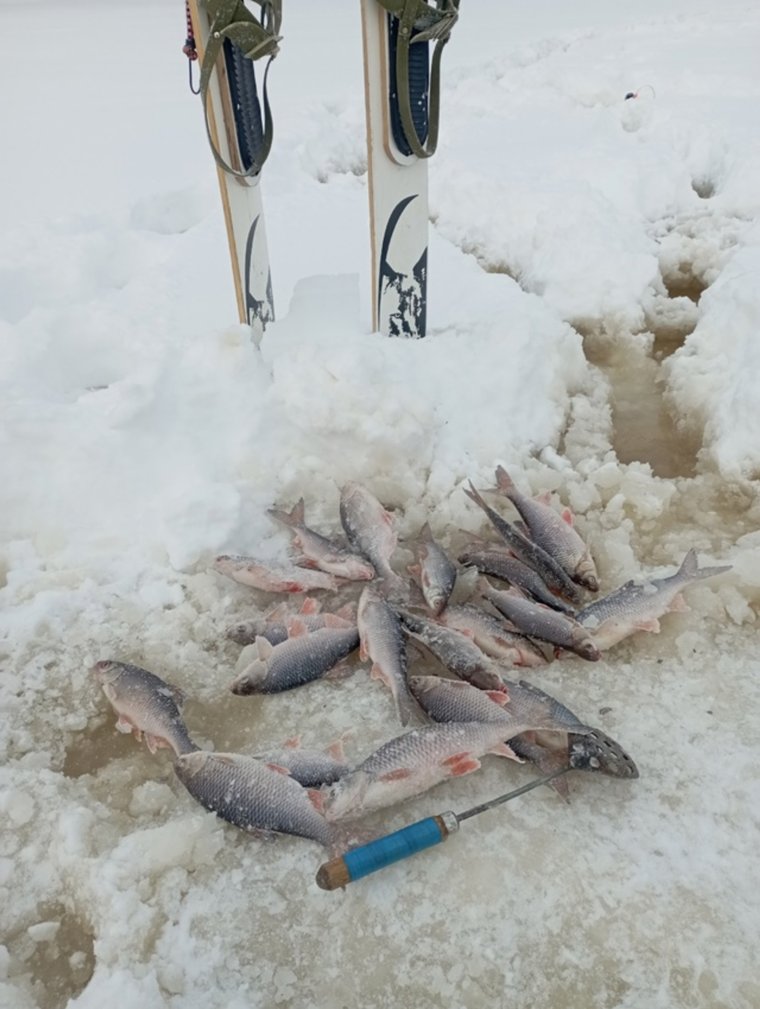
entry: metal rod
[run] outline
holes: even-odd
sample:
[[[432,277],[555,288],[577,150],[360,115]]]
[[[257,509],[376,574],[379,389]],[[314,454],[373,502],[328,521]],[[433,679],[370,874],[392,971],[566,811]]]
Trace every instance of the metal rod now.
[[[461,813],[455,814],[458,822],[462,821],[510,800],[523,794],[539,786],[547,783],[573,769],[570,765],[535,779],[517,789]]]

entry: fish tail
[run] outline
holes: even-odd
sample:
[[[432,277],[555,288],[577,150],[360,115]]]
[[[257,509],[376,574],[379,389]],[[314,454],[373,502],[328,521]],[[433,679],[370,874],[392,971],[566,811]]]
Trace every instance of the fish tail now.
[[[681,576],[690,580],[700,580],[712,577],[726,572],[732,570],[733,565],[723,565],[699,568],[698,563],[696,550],[692,548],[688,552],[682,563],[679,573]]]
[[[302,496],[289,512],[287,511],[273,508],[267,509],[267,513],[275,519],[287,526],[294,528],[298,528],[304,525],[305,506],[303,497]]]
[[[400,689],[396,694],[395,699],[397,711],[402,726],[413,724],[419,721],[421,709],[417,701],[408,689]]]
[[[516,490],[516,487],[512,479],[503,467],[500,464],[496,469],[495,474],[497,483],[497,487],[500,492],[509,498]]]
[[[473,501],[480,506],[483,510],[487,511],[488,507],[486,503],[471,481],[469,481],[469,488],[465,487],[463,489],[465,494]]]

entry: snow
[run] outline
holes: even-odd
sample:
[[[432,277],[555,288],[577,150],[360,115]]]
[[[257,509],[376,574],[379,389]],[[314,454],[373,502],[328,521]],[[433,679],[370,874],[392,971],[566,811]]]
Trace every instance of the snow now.
[[[465,4],[443,61],[441,146],[430,164],[430,336],[422,342],[389,341],[371,332],[359,5],[285,5],[282,50],[269,77],[277,134],[263,184],[278,319],[257,348],[236,320],[222,212],[197,102],[187,92],[182,4],[2,2],[6,47],[4,199],[0,260],[0,755],[0,1005],[23,1009],[267,1007],[504,1006],[528,999],[536,1008],[758,1009],[760,996],[754,952],[760,698],[755,640],[760,590],[759,174],[760,13],[748,2],[613,5],[597,0]],[[337,530],[340,485],[357,479],[396,511],[402,539],[412,539],[426,520],[444,541],[483,526],[461,485],[489,485],[500,462],[531,492],[551,491],[575,512],[607,592],[629,578],[671,574],[693,546],[702,565],[733,563],[732,572],[686,590],[690,612],[667,614],[660,635],[635,635],[594,663],[556,662],[533,679],[623,744],[641,768],[638,782],[575,774],[569,808],[545,789],[468,822],[444,845],[332,895],[313,883],[322,851],[300,838],[251,839],[197,807],[175,779],[165,750],[154,755],[114,729],[114,716],[87,670],[102,657],[139,663],[186,690],[188,728],[200,745],[253,754],[302,733],[305,746],[324,745],[353,728],[346,756],[356,763],[399,731],[387,693],[366,672],[270,698],[234,698],[226,689],[239,653],[223,629],[271,601],[212,572],[209,562],[223,550],[282,557],[288,537],[265,513],[305,496],[308,522],[326,534]],[[529,780],[530,770],[489,758],[480,771],[368,821],[387,830],[443,809],[461,810]]]

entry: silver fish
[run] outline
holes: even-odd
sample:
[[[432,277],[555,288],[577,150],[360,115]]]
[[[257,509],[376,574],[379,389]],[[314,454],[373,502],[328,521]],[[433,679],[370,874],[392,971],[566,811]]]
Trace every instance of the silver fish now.
[[[595,661],[599,659],[600,653],[590,636],[588,630],[571,617],[534,602],[514,588],[505,591],[495,590],[485,578],[478,583],[484,597],[524,633],[534,638],[545,641],[574,652],[586,660]]]
[[[427,715],[436,722],[513,722],[512,716],[505,710],[504,705],[509,699],[507,690],[482,690],[465,681],[446,679],[436,676],[410,676],[409,681],[409,688]]]
[[[573,607],[551,591],[537,572],[517,558],[503,551],[483,549],[467,549],[460,554],[458,558],[461,563],[474,567],[483,573],[509,582],[522,590],[538,601],[559,611],[571,614],[575,612]]]
[[[298,633],[273,647],[265,638],[259,637],[253,642],[258,656],[239,673],[230,684],[230,690],[237,695],[247,695],[253,693],[275,693],[294,688],[320,678],[330,671],[359,646],[359,633],[356,627],[344,628],[323,628],[310,632]]]
[[[214,569],[223,574],[244,585],[269,592],[300,593],[318,589],[337,590],[338,584],[333,576],[325,572],[301,567],[294,565],[258,560],[252,557],[240,555],[219,555],[213,563]]]
[[[530,724],[534,727],[510,738],[509,745],[516,755],[535,764],[542,773],[563,767],[593,770],[619,777],[638,777],[638,772],[634,763],[621,747],[603,733],[583,723],[568,709],[557,700],[526,681],[513,682],[505,679],[503,691],[481,691],[466,683],[431,677],[410,677],[410,688],[430,717],[439,722],[469,720],[494,722],[509,720]],[[551,783],[552,787],[566,799],[569,791],[566,777]]]
[[[349,774],[324,790],[324,812],[328,821],[353,818],[421,793],[450,777],[468,774],[480,767],[479,757],[491,753],[512,758],[512,752],[504,742],[505,737],[525,730],[526,726],[508,722],[476,723],[447,723],[413,730],[386,743]]]
[[[638,778],[636,765],[622,747],[600,730],[584,723],[563,704],[528,681],[521,680],[517,683],[505,679],[504,685],[510,699],[505,706],[518,718],[536,721],[544,717],[555,723],[555,731],[547,731],[548,727],[538,731],[532,730],[513,739],[515,752],[534,763],[544,774],[558,766],[571,766],[575,769],[595,771],[622,778]],[[551,785],[566,798],[567,792],[565,779],[559,779]],[[561,763],[557,763],[555,756],[561,757]]]
[[[547,660],[543,652],[528,638],[506,627],[504,621],[481,608],[470,603],[448,606],[438,619],[445,626],[471,637],[475,644],[487,655],[511,666],[532,666],[547,665]]]
[[[357,613],[357,621],[360,638],[360,658],[363,662],[369,657],[372,661],[371,676],[379,679],[390,689],[402,725],[407,725],[416,718],[419,710],[415,701],[409,692],[407,681],[408,657],[405,637],[399,617],[384,598],[370,586],[365,586],[360,598]]]
[[[333,575],[350,580],[369,580],[375,577],[374,567],[363,557],[351,552],[340,544],[321,535],[305,526],[304,501],[302,497],[290,512],[276,509],[269,509],[268,514],[292,530],[294,546],[301,551],[302,558],[301,563],[306,562],[308,566],[313,566]]]
[[[534,541],[556,560],[573,580],[594,592],[598,591],[599,585],[595,565],[589,549],[574,527],[572,513],[565,508],[560,515],[548,502],[533,498],[520,492],[505,469],[499,465],[496,471],[497,489],[513,503],[527,525]]]
[[[349,482],[341,489],[340,504],[340,519],[351,546],[371,562],[378,576],[384,580],[388,588],[396,592],[405,592],[404,581],[390,567],[390,559],[397,545],[397,537],[392,516],[368,490],[356,482]]]
[[[226,630],[226,636],[240,645],[252,644],[258,636],[264,637],[273,645],[277,645],[289,637],[294,625],[301,625],[309,632],[326,627],[337,628],[355,626],[355,609],[351,603],[333,613],[319,612],[318,606],[313,599],[309,598],[297,614],[288,611],[284,605],[277,606],[269,615],[262,615],[230,625]]]
[[[146,744],[152,753],[161,748],[172,748],[177,755],[197,750],[189,735],[180,713],[185,696],[182,691],[150,672],[134,665],[108,660],[96,662],[93,672],[100,683],[105,694],[118,716],[116,727],[120,732],[133,732],[139,740],[144,733]]]
[[[439,616],[446,606],[455,584],[457,573],[457,569],[443,549],[434,539],[429,523],[425,523],[420,534],[420,539],[416,546],[416,563],[409,566],[407,570],[417,580],[427,605],[435,616]]]
[[[402,609],[398,611],[407,633],[426,646],[444,666],[461,678],[482,689],[502,689],[501,667],[495,660],[485,654],[474,642],[471,637],[431,620]]]
[[[221,818],[245,830],[253,832],[279,832],[312,839],[327,847],[333,844],[335,834],[316,805],[321,803],[318,793],[312,795],[292,777],[276,770],[254,757],[231,753],[220,753],[197,750],[178,757],[174,765],[177,776],[194,799]]]
[[[324,750],[304,748],[300,746],[300,741],[297,737],[285,742],[281,747],[253,755],[255,758],[286,772],[303,786],[309,788],[317,788],[326,784],[331,784],[347,774],[351,768],[345,758],[342,739],[337,740]]]
[[[489,506],[470,481],[469,489],[464,487],[466,495],[482,509],[513,552],[518,558],[536,570],[549,588],[575,603],[580,603],[582,595],[579,589],[557,561],[538,544],[521,533],[510,523]]]
[[[577,619],[584,626],[599,649],[604,650],[611,647],[629,635],[639,630],[658,633],[660,629],[659,618],[667,612],[680,611],[687,609],[680,592],[694,582],[715,576],[731,570],[731,564],[699,569],[696,551],[692,549],[687,553],[681,566],[675,574],[662,578],[656,578],[640,583],[631,580],[607,596],[592,603],[577,614]]]

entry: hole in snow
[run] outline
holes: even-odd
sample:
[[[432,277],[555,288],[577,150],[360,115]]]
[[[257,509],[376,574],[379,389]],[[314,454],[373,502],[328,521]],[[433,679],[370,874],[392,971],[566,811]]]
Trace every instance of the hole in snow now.
[[[663,272],[663,283],[670,298],[686,297],[697,305],[703,292],[709,284],[702,278],[694,273],[692,265],[688,262],[683,261],[678,264],[677,269]]]
[[[95,727],[76,734],[71,744],[66,751],[63,767],[63,772],[66,777],[76,778],[86,774],[93,774],[115,760],[133,757],[139,752],[139,745],[134,735],[118,732],[115,727],[116,716],[109,714],[105,721],[99,721]]]
[[[598,334],[586,333],[584,337],[584,350],[589,362],[602,370],[610,384],[610,402],[613,426],[612,443],[620,463],[642,462],[650,465],[654,475],[665,478],[695,476],[697,454],[701,446],[701,439],[693,433],[680,429],[665,401],[659,363],[652,355],[652,343],[643,336],[635,337],[631,334],[620,334],[619,338],[599,339]]]
[[[9,978],[28,987],[39,1009],[61,1009],[82,992],[92,976],[95,964],[94,937],[88,923],[58,902],[47,902],[37,907],[36,922],[26,924],[6,939],[8,951],[10,955]]]
[[[692,188],[697,195],[702,199],[709,199],[715,195],[716,191],[716,187],[713,181],[709,178],[701,177],[692,180]]]

